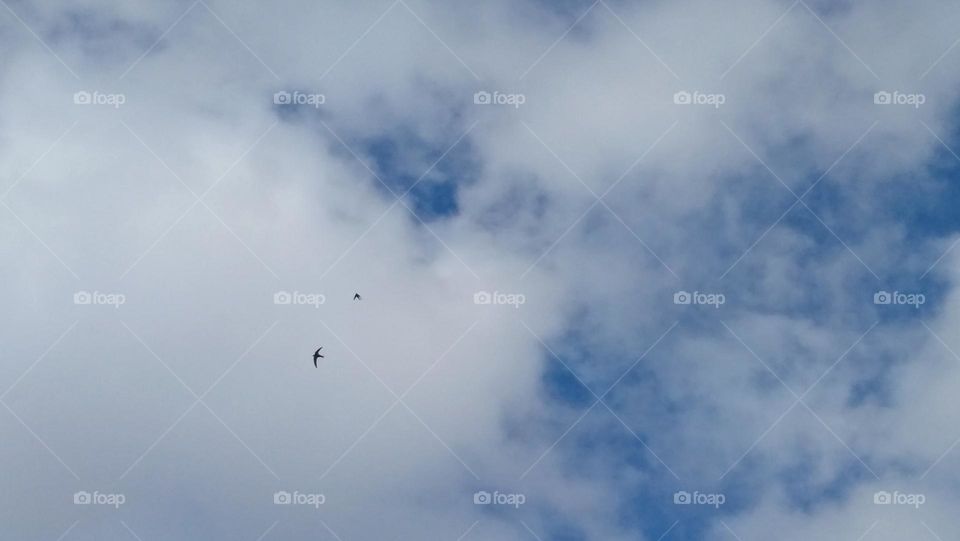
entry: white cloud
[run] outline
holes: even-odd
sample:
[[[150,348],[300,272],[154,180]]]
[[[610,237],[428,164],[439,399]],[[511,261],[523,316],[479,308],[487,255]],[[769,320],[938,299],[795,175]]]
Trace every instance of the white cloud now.
[[[890,485],[930,492],[931,529],[945,528],[955,463],[948,454],[923,482],[912,482],[960,436],[951,432],[953,357],[913,316],[953,347],[949,286],[956,261],[947,256],[927,280],[932,305],[899,320],[869,302],[901,270],[914,280],[953,240],[931,238],[908,246],[905,219],[881,207],[888,187],[913,182],[929,191],[938,179],[925,169],[950,141],[956,82],[951,54],[953,6],[897,3],[834,6],[757,1],[740,6],[600,3],[554,46],[573,21],[539,6],[501,3],[463,8],[423,3],[248,6],[209,3],[162,8],[113,3],[10,5],[62,62],[10,15],[3,22],[10,48],[0,79],[0,138],[3,156],[2,248],[16,264],[2,267],[3,341],[10,356],[0,367],[7,410],[0,416],[9,445],[1,454],[12,479],[0,516],[9,536],[56,538],[77,519],[71,538],[125,535],[116,516],[73,507],[69,497],[80,488],[124,491],[123,520],[144,539],[257,536],[278,521],[270,536],[296,538],[321,531],[317,516],[344,538],[530,538],[528,527],[546,540],[564,519],[590,539],[656,537],[654,514],[629,512],[643,493],[672,494],[675,482],[710,486],[741,457],[726,482],[751,488],[751,499],[724,508],[724,522],[745,539],[790,531],[797,539],[840,530],[856,539],[879,514],[867,496]],[[362,141],[384,136],[409,137],[426,151],[401,153],[396,164],[417,177],[476,122],[459,147],[472,159],[459,173],[458,214],[422,225],[351,154],[377,170]],[[550,357],[521,320],[598,394],[617,384],[602,404],[552,447],[586,408],[550,398],[542,377]],[[516,511],[475,507],[471,494],[480,489],[524,492],[528,503]],[[278,508],[270,500],[276,490],[324,492],[322,509]],[[722,291],[729,300],[719,309],[673,305],[672,293],[681,290]],[[884,89],[923,92],[929,99],[919,108],[876,106],[872,94]],[[812,501],[839,484],[833,499],[798,513],[796,490],[783,477],[801,467]],[[274,91],[323,92],[320,108],[275,107]],[[521,108],[474,106],[476,90],[524,93]],[[679,106],[671,98],[679,90],[724,94],[722,108]],[[76,290],[122,293],[122,308],[72,304]],[[885,515],[876,535],[923,530],[913,513]],[[124,94],[121,108],[73,104],[79,90]],[[478,290],[524,294],[521,307],[473,304]],[[321,307],[273,304],[278,290],[325,295]],[[777,177],[799,195],[820,178],[820,184],[774,230],[764,231],[796,201]],[[796,399],[776,378],[807,401],[764,433]],[[646,358],[638,359],[676,320],[681,322]],[[320,344],[328,357],[314,370],[309,355]],[[852,351],[844,353],[877,319],[885,320]],[[674,510],[650,497],[665,518]]]

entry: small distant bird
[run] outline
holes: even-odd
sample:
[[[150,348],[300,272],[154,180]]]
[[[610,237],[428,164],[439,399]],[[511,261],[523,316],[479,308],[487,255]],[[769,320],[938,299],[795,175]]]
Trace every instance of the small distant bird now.
[[[313,355],[313,361],[316,368],[317,366],[317,362],[319,358],[325,358],[324,355],[320,354],[320,352],[323,348],[322,345],[321,347],[317,349]]]
[[[358,292],[354,294],[353,300],[360,300],[362,299]]]

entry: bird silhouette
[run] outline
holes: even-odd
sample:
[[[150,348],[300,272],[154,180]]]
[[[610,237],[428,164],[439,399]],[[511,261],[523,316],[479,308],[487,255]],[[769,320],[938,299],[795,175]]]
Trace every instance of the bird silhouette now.
[[[353,300],[360,300],[362,299],[359,293],[355,293]]]
[[[320,354],[320,351],[323,349],[322,345],[321,347],[317,349],[313,355],[313,361],[316,368],[317,366],[317,362],[318,358],[325,358],[324,355]]]

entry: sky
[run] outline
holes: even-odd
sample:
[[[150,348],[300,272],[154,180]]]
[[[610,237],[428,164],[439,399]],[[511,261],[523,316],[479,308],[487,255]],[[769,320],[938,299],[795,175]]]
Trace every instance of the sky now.
[[[953,2],[772,0],[708,1],[549,0],[306,2],[0,0],[0,442],[0,532],[3,539],[152,541],[321,539],[581,541],[953,539],[960,496],[960,289],[960,129],[960,6]]]

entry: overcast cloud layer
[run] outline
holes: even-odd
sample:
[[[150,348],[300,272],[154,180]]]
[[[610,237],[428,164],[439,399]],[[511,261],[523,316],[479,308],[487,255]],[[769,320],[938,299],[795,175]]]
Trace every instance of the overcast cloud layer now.
[[[954,539],[960,535],[960,425],[960,326],[957,101],[960,84],[960,5],[936,1],[573,1],[165,2],[5,0],[0,7],[0,319],[0,538],[29,540],[569,540]],[[322,344],[326,356],[314,369],[310,354]]]

